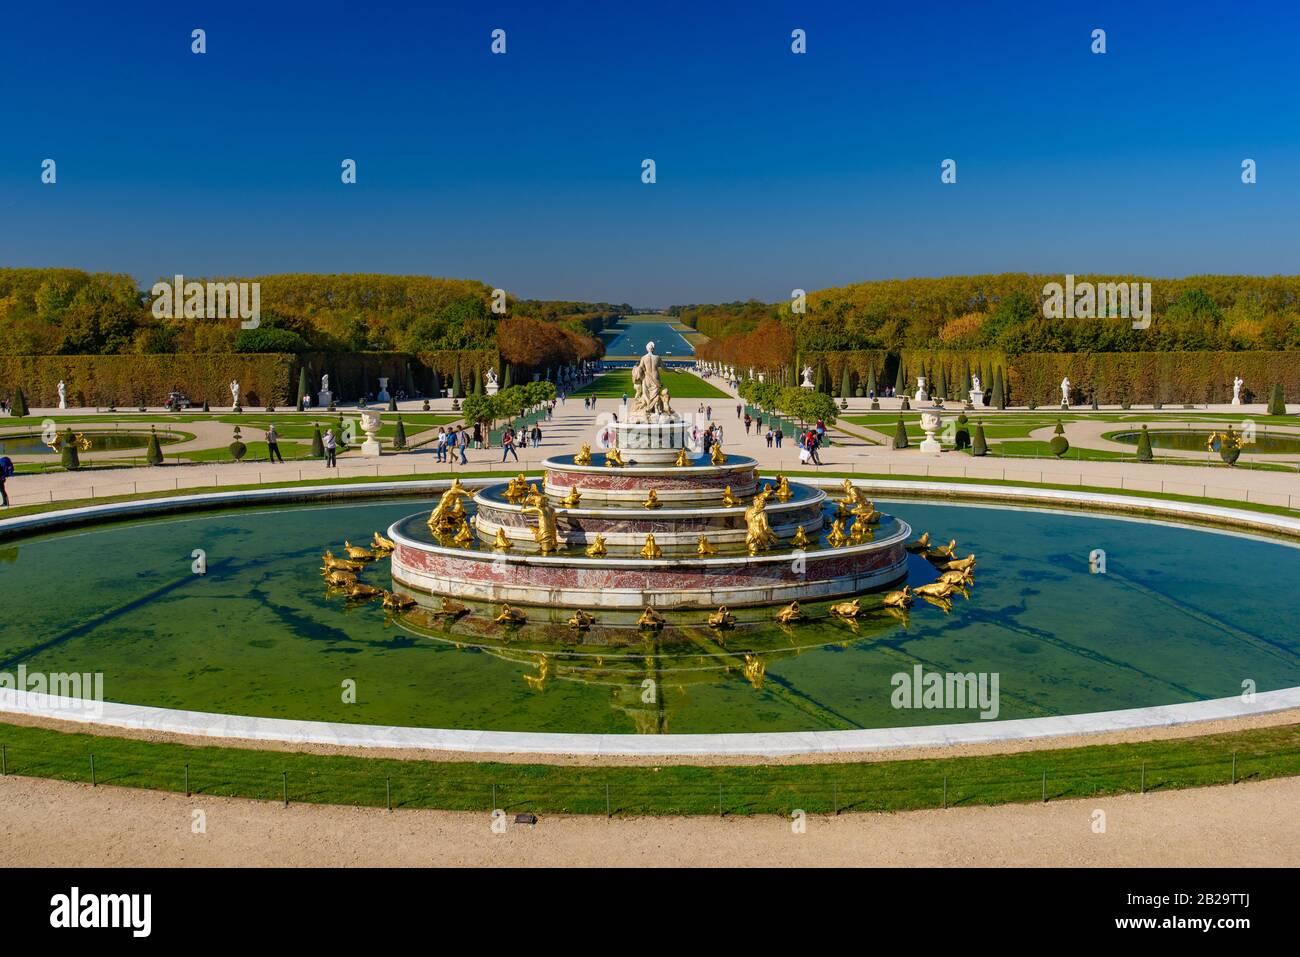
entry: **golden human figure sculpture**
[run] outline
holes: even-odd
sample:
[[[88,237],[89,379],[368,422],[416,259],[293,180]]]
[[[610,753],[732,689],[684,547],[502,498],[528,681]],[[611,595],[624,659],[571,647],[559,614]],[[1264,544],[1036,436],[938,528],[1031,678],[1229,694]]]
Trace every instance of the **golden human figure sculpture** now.
[[[734,507],[740,504],[740,503],[733,493],[730,485],[726,485],[722,494],[722,503],[724,507]]]
[[[770,525],[766,510],[766,497],[759,494],[745,511],[745,518],[747,529],[745,544],[751,555],[755,555],[774,546],[778,540]]]
[[[574,457],[574,464],[583,466],[590,465],[592,458],[591,449],[589,443],[582,443],[579,451]]]
[[[690,461],[685,448],[679,450],[674,463],[676,467],[686,467],[690,465]]]
[[[578,508],[580,505],[581,495],[576,484],[570,488],[567,495],[562,499],[560,504],[566,508]]]
[[[656,490],[651,488],[648,493],[647,498],[641,503],[645,508],[650,509],[660,508],[662,504],[658,499]]]
[[[827,541],[832,548],[839,548],[848,543],[849,539],[844,530],[844,520],[840,518],[836,518],[832,524],[832,529],[828,536]]]
[[[656,543],[653,534],[648,534],[643,547],[640,552],[641,557],[645,559],[661,559],[663,554],[661,549]]]
[[[556,512],[547,499],[539,493],[529,495],[528,503],[521,509],[521,514],[535,514],[539,523],[533,532],[542,554],[550,554],[558,550],[559,540]]]
[[[874,534],[871,528],[861,517],[856,518],[849,530],[849,539],[852,544],[862,544],[873,540]]]
[[[625,463],[622,458],[620,450],[616,447],[612,447],[605,452],[605,465],[615,467],[624,467]]]
[[[504,493],[506,500],[512,504],[517,504],[525,499],[528,493],[528,483],[524,474],[520,472],[517,477],[508,481],[506,489]]]
[[[458,478],[453,480],[452,484],[442,495],[438,504],[432,512],[428,521],[430,529],[449,528],[459,524],[458,519],[465,512],[460,500],[471,497],[472,493],[465,489]]]
[[[809,546],[810,541],[805,531],[804,527],[801,525],[797,527],[796,532],[791,541],[792,547],[798,549],[805,549]]]
[[[497,531],[494,538],[492,547],[496,550],[507,551],[513,547],[510,540],[502,527],[498,527]]]
[[[859,503],[853,510],[852,514],[859,520],[868,525],[879,524],[882,517],[882,513],[875,509],[873,503],[866,499],[862,499]]]
[[[603,535],[597,534],[594,540],[585,550],[587,557],[602,557],[606,555],[607,551],[605,539]]]
[[[782,474],[777,476],[777,485],[775,493],[777,499],[782,502],[788,502],[793,494],[787,478]]]
[[[712,446],[710,452],[710,459],[712,465],[719,466],[727,463],[727,456],[722,450],[720,442],[715,442]]]
[[[709,542],[705,534],[700,534],[697,541],[697,555],[700,557],[706,557],[718,554],[718,549]]]
[[[842,489],[845,497],[841,500],[848,505],[855,506],[863,500],[862,493],[852,485],[852,482],[846,478],[842,484]]]

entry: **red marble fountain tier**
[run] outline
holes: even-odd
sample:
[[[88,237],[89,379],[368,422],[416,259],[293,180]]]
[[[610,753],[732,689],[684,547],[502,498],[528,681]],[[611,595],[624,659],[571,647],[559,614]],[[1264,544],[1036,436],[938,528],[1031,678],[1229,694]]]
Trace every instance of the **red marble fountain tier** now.
[[[665,504],[695,505],[720,503],[724,489],[729,486],[736,497],[747,498],[757,490],[756,461],[750,457],[732,456],[726,464],[718,466],[710,465],[705,458],[700,464],[676,468],[673,464],[636,467],[580,466],[549,459],[545,462],[545,491],[556,503],[576,486],[584,504],[591,506],[602,504],[638,504],[652,488]]]
[[[803,552],[773,552],[756,556],[651,560],[624,557],[595,559],[568,555],[541,556],[450,548],[416,541],[401,535],[396,524],[388,531],[397,546],[392,558],[392,580],[412,592],[497,602],[566,607],[598,607],[634,609],[650,606],[664,609],[733,607],[835,598],[889,585],[906,576],[906,543],[912,529],[901,521],[887,538],[863,545]]]

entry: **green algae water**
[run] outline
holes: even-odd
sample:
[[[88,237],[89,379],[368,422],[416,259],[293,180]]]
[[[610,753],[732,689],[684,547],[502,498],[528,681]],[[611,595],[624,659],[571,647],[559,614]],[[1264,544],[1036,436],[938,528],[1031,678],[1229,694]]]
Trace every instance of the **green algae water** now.
[[[1273,541],[1191,528],[1078,514],[906,501],[876,504],[939,541],[958,540],[957,554],[977,554],[976,583],[948,609],[920,601],[906,614],[879,607],[879,595],[863,595],[864,615],[856,624],[828,617],[825,603],[806,606],[814,620],[785,626],[770,619],[774,610],[741,610],[736,630],[708,629],[703,611],[672,615],[662,634],[646,634],[596,607],[597,627],[581,634],[563,624],[569,612],[528,609],[530,623],[516,629],[490,621],[497,609],[474,606],[469,616],[449,624],[420,610],[401,616],[327,592],[318,571],[322,549],[361,543],[429,504],[407,499],[344,505],[281,507],[205,513],[89,528],[0,544],[0,672],[102,672],[109,701],[242,715],[438,728],[610,733],[801,731],[893,727],[981,720],[975,707],[895,708],[898,675],[971,672],[998,676],[997,720],[1103,711],[1239,695],[1248,681],[1260,692],[1300,684],[1300,636],[1275,585],[1300,580],[1300,549]],[[936,578],[930,563],[911,555],[908,576],[913,587]],[[385,560],[361,575],[372,586],[391,587]],[[207,574],[192,573],[195,548],[206,553]],[[1089,556],[1105,551],[1105,573],[1090,572]]]

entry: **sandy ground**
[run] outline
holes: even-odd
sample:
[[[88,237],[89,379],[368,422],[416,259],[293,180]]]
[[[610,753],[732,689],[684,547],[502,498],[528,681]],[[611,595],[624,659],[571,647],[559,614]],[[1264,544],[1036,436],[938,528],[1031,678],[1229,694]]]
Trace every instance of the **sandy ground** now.
[[[535,826],[509,824],[503,833],[494,833],[488,814],[301,806],[84,785],[8,776],[0,779],[0,866],[664,866],[1300,866],[1300,778],[1172,792],[1038,804],[880,814],[808,817],[802,834],[785,818],[618,818],[543,816]]]

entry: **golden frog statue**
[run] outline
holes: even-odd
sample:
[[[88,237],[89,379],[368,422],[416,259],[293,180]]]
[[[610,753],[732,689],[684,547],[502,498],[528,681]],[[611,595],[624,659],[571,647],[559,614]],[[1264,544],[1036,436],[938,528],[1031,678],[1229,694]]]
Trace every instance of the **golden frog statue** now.
[[[622,458],[620,450],[615,446],[605,452],[605,465],[615,467],[624,467],[625,463]]]
[[[558,530],[556,512],[547,499],[538,492],[529,495],[528,504],[521,509],[521,514],[533,514],[537,516],[538,524],[533,533],[542,555],[554,553],[560,544]]]
[[[586,547],[585,554],[589,557],[604,557],[607,553],[606,543],[603,535],[597,534],[593,542]]]
[[[417,603],[415,599],[404,594],[388,591],[384,591],[382,600],[382,604],[385,609],[392,611],[403,611],[415,606]]]
[[[471,531],[467,521],[462,521],[458,531],[453,540],[455,544],[462,547],[466,547],[472,544],[476,540]]]
[[[685,448],[679,450],[674,463],[676,467],[687,467],[691,464]]]
[[[459,518],[464,515],[462,499],[471,497],[472,493],[463,487],[459,479],[453,479],[452,485],[442,494],[438,504],[431,513],[427,525],[436,532],[439,528],[451,528],[459,523]]]
[[[567,620],[567,624],[571,627],[581,630],[589,628],[596,622],[595,617],[581,609],[576,609],[573,615]]]
[[[650,606],[646,606],[637,621],[638,627],[645,628],[658,628],[663,627],[666,622],[665,617]]]
[[[651,488],[648,493],[647,498],[641,503],[645,508],[650,509],[660,508],[663,504],[658,500],[656,490]]]
[[[580,506],[581,496],[578,486],[574,485],[570,489],[567,495],[560,502],[561,506],[570,509],[578,508]]]
[[[883,605],[887,607],[906,608],[912,605],[913,601],[912,592],[909,586],[905,585],[903,589],[887,593],[882,600]]]
[[[862,520],[862,518],[856,518],[849,530],[849,540],[851,544],[857,545],[872,541],[874,538],[874,533],[869,524]]]
[[[720,443],[714,443],[711,448],[710,453],[710,459],[712,465],[719,466],[726,464],[727,460],[727,456],[723,451]]]
[[[798,549],[806,549],[810,546],[810,541],[803,526],[799,525],[791,541],[792,547]]]
[[[352,546],[349,541],[345,540],[344,547],[350,559],[362,562],[367,562],[376,560],[378,556],[369,549],[357,546]]]
[[[708,557],[718,554],[718,549],[709,542],[705,534],[700,534],[697,541],[697,556],[702,557]]]
[[[906,544],[905,547],[908,552],[922,554],[926,553],[929,549],[931,544],[928,530],[917,539]]]
[[[511,541],[502,527],[498,527],[497,531],[494,538],[492,547],[496,550],[507,551],[513,547]]]
[[[724,489],[722,495],[722,505],[725,507],[735,507],[741,503],[735,496],[730,485],[727,485]]]
[[[521,624],[527,621],[527,617],[525,613],[517,609],[512,608],[509,604],[502,604],[500,612],[493,621],[503,624]]]
[[[853,486],[851,480],[846,478],[843,482],[841,487],[844,493],[844,497],[841,501],[849,506],[856,506],[864,500],[861,492]]]
[[[642,549],[640,551],[641,557],[648,560],[659,559],[663,557],[662,549],[656,544],[653,534],[648,534]]]
[[[856,598],[850,601],[839,603],[832,605],[829,610],[831,614],[837,617],[856,619],[861,612],[860,600]]]
[[[747,529],[745,544],[751,556],[774,546],[778,540],[770,525],[766,510],[766,496],[759,494],[745,511],[745,518]]]
[[[782,474],[777,475],[777,485],[775,493],[777,499],[782,502],[787,502],[792,498],[793,494],[787,478]]]
[[[584,466],[591,465],[592,455],[589,443],[582,443],[580,450],[574,457],[574,464]]]
[[[727,606],[723,605],[714,613],[707,617],[707,623],[709,627],[718,628],[729,628],[735,625],[737,618],[729,612]]]
[[[806,620],[807,617],[800,607],[798,602],[794,601],[784,608],[779,611],[776,616],[777,621],[784,624]]]

